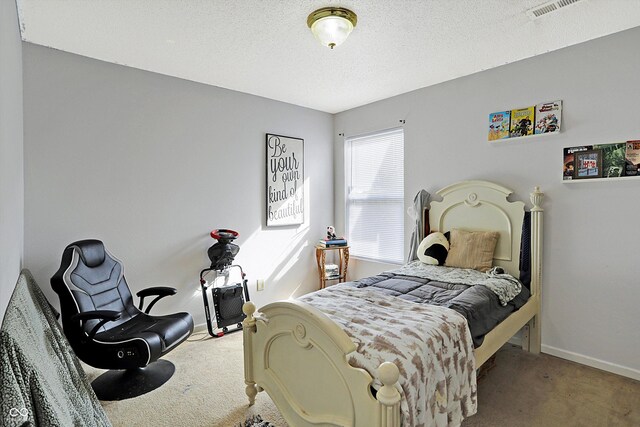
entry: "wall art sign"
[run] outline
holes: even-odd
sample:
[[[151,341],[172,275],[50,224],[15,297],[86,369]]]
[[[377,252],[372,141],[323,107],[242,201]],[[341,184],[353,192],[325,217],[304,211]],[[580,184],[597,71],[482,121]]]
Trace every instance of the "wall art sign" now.
[[[281,226],[301,224],[304,222],[304,140],[302,139],[273,134],[266,134],[266,169],[267,173],[266,216],[267,226]]]

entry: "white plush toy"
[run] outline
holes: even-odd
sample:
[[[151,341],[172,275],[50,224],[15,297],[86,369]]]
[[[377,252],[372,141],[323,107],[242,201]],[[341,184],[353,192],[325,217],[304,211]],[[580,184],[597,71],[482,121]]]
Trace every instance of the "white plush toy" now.
[[[336,239],[335,229],[334,226],[328,226],[327,229],[327,240],[332,240]]]
[[[449,243],[445,235],[439,232],[433,232],[424,238],[418,247],[417,254],[418,259],[424,263],[432,265],[444,265],[449,249]]]

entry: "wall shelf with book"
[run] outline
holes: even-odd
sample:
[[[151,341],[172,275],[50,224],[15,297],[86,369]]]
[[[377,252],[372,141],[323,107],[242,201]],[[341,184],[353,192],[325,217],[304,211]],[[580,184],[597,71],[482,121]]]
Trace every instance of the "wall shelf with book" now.
[[[640,177],[640,140],[631,140],[622,142],[603,144],[598,144],[563,148],[563,182],[568,183],[592,181],[618,181],[631,180]]]
[[[604,181],[611,182],[618,181],[616,182],[625,181],[635,181],[640,179],[640,176],[636,176],[634,177],[617,177],[601,178],[597,178],[577,180],[563,180],[562,182],[565,184],[574,184],[588,182],[599,182]]]
[[[546,102],[528,107],[496,112],[489,115],[489,124],[488,141],[492,143],[527,139],[546,134],[556,134],[560,132],[561,127],[562,105],[562,100],[556,100],[558,101]]]
[[[511,143],[518,141],[526,140],[527,141],[534,140],[538,138],[544,138],[548,137],[552,135],[558,135],[560,132],[554,132],[552,133],[533,134],[526,136],[516,136],[505,139],[492,140],[490,145],[497,145]]]

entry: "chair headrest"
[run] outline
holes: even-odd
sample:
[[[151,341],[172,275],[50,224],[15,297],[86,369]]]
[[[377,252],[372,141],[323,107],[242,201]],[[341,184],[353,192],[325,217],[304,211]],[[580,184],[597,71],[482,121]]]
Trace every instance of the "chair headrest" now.
[[[69,246],[74,246],[78,251],[83,263],[88,267],[93,268],[103,263],[105,259],[105,251],[103,242],[95,239],[88,239],[73,243]]]

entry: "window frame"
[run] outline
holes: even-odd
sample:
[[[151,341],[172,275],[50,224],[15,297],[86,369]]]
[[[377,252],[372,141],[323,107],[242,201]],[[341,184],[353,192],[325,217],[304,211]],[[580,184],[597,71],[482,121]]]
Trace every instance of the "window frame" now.
[[[404,264],[405,258],[404,253],[406,241],[404,229],[406,225],[404,213],[405,209],[404,204],[404,168],[405,164],[404,153],[404,127],[400,126],[360,134],[350,135],[344,135],[344,171],[345,175],[344,184],[344,205],[345,235],[351,246],[350,258],[359,259],[374,262],[396,265],[400,265]],[[402,230],[402,238],[401,251],[398,255],[398,259],[389,259],[385,257],[376,257],[359,254],[353,251],[353,247],[350,240],[351,234],[349,228],[349,217],[350,197],[353,177],[352,172],[352,146],[353,140],[392,133],[400,132],[402,140],[402,195],[399,197],[382,197],[378,196],[377,200],[385,201],[390,201],[395,199],[400,206],[402,212],[400,221]],[[377,199],[373,197],[367,200],[375,200]]]

